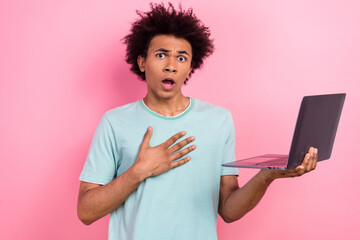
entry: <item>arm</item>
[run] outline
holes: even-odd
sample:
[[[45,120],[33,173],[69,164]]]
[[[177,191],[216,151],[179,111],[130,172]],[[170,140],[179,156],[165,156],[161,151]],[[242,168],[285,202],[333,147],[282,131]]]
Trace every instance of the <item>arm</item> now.
[[[300,176],[307,172],[311,171],[316,168],[317,158],[317,149],[310,148],[309,153],[307,153],[301,165],[294,169],[284,170],[273,170],[263,169],[250,180],[246,185],[241,188],[239,188],[236,176],[221,176],[220,191],[219,208],[218,212],[225,222],[229,223],[238,220],[255,207],[260,201],[264,195],[269,185],[277,178],[287,178]]]
[[[86,182],[81,181],[78,199],[77,213],[79,218],[84,224],[89,225],[93,222],[103,217],[114,210],[124,202],[127,198],[140,184],[145,178],[135,172],[132,167],[128,169],[128,170],[109,183],[105,185],[103,185]]]
[[[79,218],[84,224],[88,225],[118,208],[128,197],[146,178],[159,175],[183,164],[189,161],[189,157],[176,161],[175,161],[191,151],[195,150],[195,145],[191,146],[179,151],[183,147],[193,141],[194,141],[194,137],[189,137],[169,148],[172,145],[180,138],[184,136],[185,132],[178,133],[163,143],[155,147],[151,147],[149,144],[152,134],[152,129],[150,126],[145,135],[138,154],[137,160],[128,170],[106,185],[102,185],[85,182],[81,182],[79,191],[77,212]]]

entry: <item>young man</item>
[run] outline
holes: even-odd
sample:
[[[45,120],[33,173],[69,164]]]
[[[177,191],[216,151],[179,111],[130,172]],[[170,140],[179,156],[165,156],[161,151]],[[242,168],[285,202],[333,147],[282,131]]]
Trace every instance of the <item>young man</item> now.
[[[109,239],[216,239],[216,221],[218,213],[227,222],[236,221],[256,206],[272,181],[278,178],[299,176],[314,169],[317,161],[317,149],[311,148],[300,167],[290,170],[262,170],[240,189],[237,180],[237,169],[221,167],[221,163],[235,161],[234,149],[235,145],[234,127],[230,112],[226,109],[184,96],[181,89],[194,71],[202,66],[203,59],[213,53],[213,46],[208,29],[193,15],[192,11],[175,10],[171,3],[167,9],[163,4],[159,5],[153,4],[149,12],[140,15],[140,19],[133,24],[130,34],[125,37],[127,48],[127,62],[132,65],[131,70],[147,83],[147,94],[144,99],[111,110],[105,113],[95,133],[84,168],[80,177],[81,182],[78,203],[78,215],[81,221],[87,225],[110,213]]]

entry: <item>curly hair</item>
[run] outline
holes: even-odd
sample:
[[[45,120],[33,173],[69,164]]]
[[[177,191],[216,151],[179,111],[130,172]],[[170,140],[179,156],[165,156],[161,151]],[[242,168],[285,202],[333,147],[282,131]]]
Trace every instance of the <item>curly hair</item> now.
[[[145,73],[140,71],[137,61],[138,55],[146,58],[149,45],[153,37],[163,34],[168,35],[172,35],[178,38],[182,38],[186,40],[191,44],[192,50],[192,59],[191,64],[192,70],[189,76],[194,72],[194,70],[202,67],[204,58],[208,57],[213,53],[214,49],[213,41],[210,37],[210,31],[194,14],[192,8],[188,9],[187,11],[183,10],[180,4],[178,12],[171,3],[167,3],[170,7],[166,8],[163,3],[159,4],[150,3],[151,10],[148,12],[140,12],[138,9],[136,12],[141,18],[133,23],[129,34],[124,37],[124,42],[127,46],[126,51],[126,62],[131,64],[131,71],[140,77],[141,80],[145,80]],[[184,83],[188,82],[187,78]]]

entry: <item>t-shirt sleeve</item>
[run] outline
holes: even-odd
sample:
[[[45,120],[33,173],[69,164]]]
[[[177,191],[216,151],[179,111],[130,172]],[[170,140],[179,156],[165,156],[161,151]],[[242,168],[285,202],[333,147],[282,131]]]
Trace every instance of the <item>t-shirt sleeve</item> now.
[[[88,153],[87,158],[82,171],[79,179],[82,181],[100,184],[104,185],[110,182],[115,178],[116,174],[116,161],[118,154],[116,148],[116,141],[113,129],[105,113],[97,127],[92,140]]]
[[[228,133],[228,137],[226,142],[225,144],[224,155],[222,163],[225,163],[235,161],[235,130],[233,121],[230,111],[229,113],[226,121]],[[227,167],[222,167],[221,174],[222,175],[238,175],[238,170],[237,168]]]

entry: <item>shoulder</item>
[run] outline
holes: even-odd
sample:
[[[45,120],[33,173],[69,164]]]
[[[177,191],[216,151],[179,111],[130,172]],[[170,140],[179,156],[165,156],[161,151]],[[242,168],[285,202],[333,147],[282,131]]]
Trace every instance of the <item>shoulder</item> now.
[[[116,121],[120,121],[122,120],[131,118],[131,116],[136,116],[136,115],[139,110],[139,102],[140,100],[133,102],[108,110],[103,114],[103,118],[107,119],[110,123]]]
[[[196,111],[197,112],[202,113],[206,115],[210,115],[217,118],[219,117],[222,118],[231,118],[231,112],[227,109],[223,107],[210,103],[197,99],[193,99],[194,101],[194,108]]]

